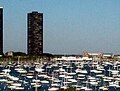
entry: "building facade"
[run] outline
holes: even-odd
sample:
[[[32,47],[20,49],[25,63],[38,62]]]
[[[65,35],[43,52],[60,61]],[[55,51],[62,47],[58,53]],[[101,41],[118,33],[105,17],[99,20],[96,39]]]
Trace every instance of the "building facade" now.
[[[39,55],[43,54],[43,13],[39,13],[34,11],[35,12],[30,13],[29,12],[27,16],[28,20],[27,22],[28,28],[28,32],[27,45],[27,49],[28,55]]]
[[[3,54],[3,9],[4,8],[0,7],[0,55]]]

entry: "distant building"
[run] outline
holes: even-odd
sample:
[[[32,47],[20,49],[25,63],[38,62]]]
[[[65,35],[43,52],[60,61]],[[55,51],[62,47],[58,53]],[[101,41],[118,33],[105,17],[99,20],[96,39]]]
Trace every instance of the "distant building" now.
[[[13,51],[8,51],[10,52],[6,52],[5,55],[7,57],[13,57]]]
[[[3,54],[3,9],[4,8],[0,7],[0,55]]]
[[[27,26],[28,24],[28,36],[27,45],[27,49],[28,55],[38,55],[43,54],[43,13],[39,13],[34,11],[35,12],[30,13],[29,12],[27,17],[28,19],[27,24],[28,22]]]
[[[114,57],[113,53],[103,53],[103,58],[113,58]]]

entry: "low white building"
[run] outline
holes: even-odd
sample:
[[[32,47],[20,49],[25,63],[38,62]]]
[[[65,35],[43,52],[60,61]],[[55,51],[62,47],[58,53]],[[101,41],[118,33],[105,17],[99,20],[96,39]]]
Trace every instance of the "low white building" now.
[[[88,60],[92,60],[92,58],[86,57],[76,57],[70,56],[68,57],[64,56],[60,57],[62,58],[55,58],[55,60],[60,61],[58,60],[69,61],[79,61]]]

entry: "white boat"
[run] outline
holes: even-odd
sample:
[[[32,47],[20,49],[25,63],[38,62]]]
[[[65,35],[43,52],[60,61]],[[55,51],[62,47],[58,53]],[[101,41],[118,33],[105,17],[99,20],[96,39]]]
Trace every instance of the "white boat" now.
[[[64,77],[66,76],[64,75],[59,75],[59,77],[63,78]]]
[[[65,89],[69,88],[65,85],[63,86],[60,87],[60,88],[65,90]]]
[[[23,69],[17,69],[17,72],[21,73],[19,74],[23,74],[27,73],[27,71]]]
[[[84,80],[86,78],[82,77],[79,77],[76,79],[80,80]]]
[[[9,80],[5,83],[10,84],[14,83],[14,81]]]
[[[60,80],[59,79],[55,79],[54,81],[53,79],[53,82],[58,83],[60,83]]]
[[[108,91],[108,88],[104,86],[98,88],[101,90],[106,91],[107,90]]]
[[[85,75],[83,74],[78,74],[78,77],[85,77]]]
[[[61,68],[59,68],[59,71],[64,72],[65,72],[65,69]]]
[[[80,73],[81,72],[81,68],[80,70],[79,68],[75,70],[76,73]]]
[[[36,84],[32,86],[35,88],[41,87],[41,85],[40,84]]]
[[[103,81],[107,82],[111,82],[113,80],[109,79],[103,79]]]
[[[91,85],[96,85],[94,86],[98,85],[98,82],[92,82],[94,81],[90,82]]]
[[[73,76],[65,76],[65,78],[69,79],[73,78]]]
[[[52,87],[47,90],[49,91],[58,91],[60,89],[56,87]]]
[[[0,79],[0,82],[7,82],[7,80],[5,79]]]
[[[39,72],[43,72],[45,70],[41,68],[35,68],[35,71]]]
[[[16,88],[16,86],[8,86],[8,88],[12,90]]]
[[[37,83],[42,82],[38,79],[33,79],[32,82],[36,82]]]
[[[13,83],[10,85],[17,86],[21,86],[21,83]]]
[[[100,73],[102,74],[102,71],[98,70],[91,70],[91,72],[93,72],[97,74],[101,74]]]
[[[32,87],[33,86],[37,84],[36,82],[31,82]]]
[[[52,83],[51,86],[54,87],[59,87],[61,85],[57,83]]]
[[[101,74],[97,74],[96,77],[103,77],[105,75]]]
[[[90,91],[92,91],[92,89],[87,87],[81,87],[81,90]]]
[[[85,74],[89,73],[85,70],[81,70],[79,73]]]
[[[30,79],[34,78],[33,77],[33,75],[27,75],[26,77]]]
[[[64,81],[63,84],[69,84],[73,82],[70,81]]]
[[[114,81],[116,82],[109,82],[109,87],[115,87],[119,88],[120,86],[119,85],[119,81]]]
[[[9,89],[14,90],[24,90],[24,87],[16,86],[8,86]]]
[[[117,70],[111,70],[111,71],[113,75],[116,75],[120,72]]]
[[[67,73],[67,74],[72,76],[77,74],[72,72],[71,73]]]
[[[91,80],[96,80],[96,78],[94,77],[88,76],[88,79]]]
[[[75,83],[77,83],[77,80],[73,79],[68,79],[68,81]]]
[[[8,69],[3,69],[2,71],[6,73],[8,73],[12,70]]]
[[[81,87],[76,87],[76,91],[80,91],[81,89]]]
[[[38,77],[48,78],[49,77],[45,74],[38,74]]]
[[[24,89],[24,87],[20,87],[16,86],[15,90],[22,90],[23,91]]]
[[[0,74],[0,77],[3,77],[7,75],[4,73],[2,74]]]
[[[8,78],[14,81],[18,81],[20,79],[18,77],[10,76],[12,75],[7,75]]]
[[[45,80],[41,81],[42,84],[49,84],[49,81]]]

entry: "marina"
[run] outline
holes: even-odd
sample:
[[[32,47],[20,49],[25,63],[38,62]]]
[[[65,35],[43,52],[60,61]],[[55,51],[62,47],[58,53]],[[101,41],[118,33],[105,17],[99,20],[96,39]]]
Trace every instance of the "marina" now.
[[[111,60],[102,61],[98,60],[100,61],[95,60],[92,58],[87,58],[79,57],[81,58],[71,57],[64,57],[62,58],[56,58],[53,60],[48,61],[36,60],[32,62],[17,61],[11,62],[7,62],[7,64],[0,64],[0,90],[3,91],[63,91],[71,87],[75,89],[74,91],[120,91],[120,62],[115,60],[109,61]]]

